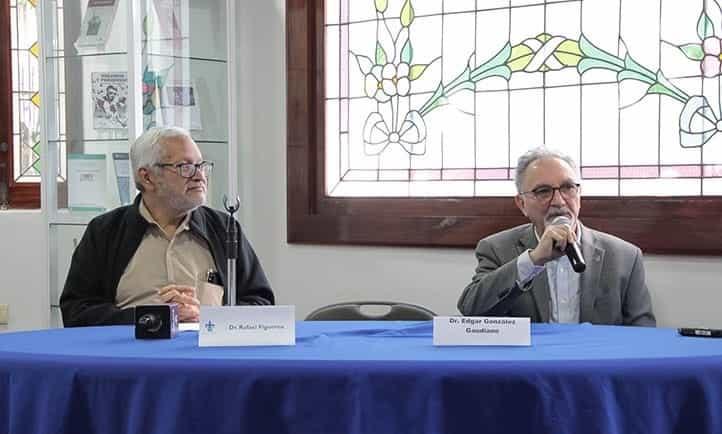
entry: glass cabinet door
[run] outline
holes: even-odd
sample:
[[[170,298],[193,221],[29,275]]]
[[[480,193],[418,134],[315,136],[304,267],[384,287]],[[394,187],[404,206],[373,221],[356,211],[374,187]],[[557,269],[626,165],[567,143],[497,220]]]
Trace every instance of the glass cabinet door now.
[[[131,21],[133,2],[124,1],[104,2],[95,0],[81,1],[55,0],[41,3],[44,69],[44,128],[48,163],[44,166],[46,185],[44,206],[48,212],[50,224],[63,223],[87,223],[94,215],[121,204],[120,194],[117,188],[107,188],[115,185],[115,175],[108,163],[113,153],[127,153],[129,138],[134,137],[139,129],[133,122],[133,92],[130,84],[133,74],[130,65],[132,39],[124,29],[132,28]],[[88,45],[89,34],[95,36],[95,45]]]
[[[57,305],[57,296],[62,288],[74,246],[64,245],[77,238],[64,236],[69,231],[76,235],[95,216],[132,201],[136,194],[129,159],[129,145],[144,131],[153,126],[179,126],[189,130],[206,159],[216,162],[209,180],[208,199],[210,207],[222,208],[223,195],[236,190],[230,183],[231,130],[228,123],[232,92],[229,86],[230,66],[228,55],[228,29],[233,7],[232,0],[50,0],[40,2],[43,118],[43,206],[47,215],[49,243],[53,248],[49,257],[51,305]],[[51,308],[51,320],[59,315]]]
[[[228,107],[229,88],[228,84],[227,33],[225,0],[211,0],[200,2],[191,2],[187,0],[149,0],[144,3],[144,24],[141,38],[142,70],[142,97],[143,129],[158,125],[177,125],[189,130],[202,151],[204,158],[216,162],[209,184],[209,202],[211,206],[222,207],[222,198],[228,184],[228,156],[229,152]]]

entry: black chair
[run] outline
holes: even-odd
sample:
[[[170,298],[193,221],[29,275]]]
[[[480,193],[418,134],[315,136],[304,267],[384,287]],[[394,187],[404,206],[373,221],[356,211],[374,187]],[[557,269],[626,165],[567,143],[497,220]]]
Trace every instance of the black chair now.
[[[311,312],[306,318],[306,320],[313,321],[319,320],[334,321],[357,320],[383,320],[396,321],[400,320],[415,321],[431,320],[436,314],[432,311],[421,306],[400,302],[378,301],[359,301],[357,302],[348,302],[338,303],[322,307]],[[384,306],[388,307],[388,311],[378,315],[363,313],[362,306]]]

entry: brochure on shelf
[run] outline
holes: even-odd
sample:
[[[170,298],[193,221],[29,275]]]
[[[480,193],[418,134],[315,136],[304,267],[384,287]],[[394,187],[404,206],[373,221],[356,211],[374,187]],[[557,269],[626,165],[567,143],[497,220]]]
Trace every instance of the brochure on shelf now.
[[[89,0],[80,29],[79,36],[74,45],[79,52],[92,51],[102,51],[109,38],[110,33],[118,6],[120,0]]]
[[[122,129],[127,128],[128,118],[128,76],[127,72],[93,72],[91,75],[91,99],[93,103],[93,129]]]
[[[116,177],[116,181],[119,195],[119,200],[121,205],[126,205],[131,203],[130,196],[130,173],[131,171],[129,157],[129,153],[125,152],[114,152],[112,155],[114,168]]]
[[[175,125],[182,126],[190,130],[202,130],[199,97],[195,83],[191,81],[168,81],[161,89],[161,95],[160,102],[164,125]]]
[[[67,166],[68,198],[68,208],[73,211],[104,211],[106,208],[105,200],[106,192],[106,154],[77,154],[71,153],[67,155],[68,162]]]
[[[181,4],[180,0],[153,0],[153,4],[155,9],[158,25],[158,32],[157,36],[162,40],[170,41],[173,48],[177,50],[181,48],[183,36],[182,35],[182,27],[180,11],[181,11]]]

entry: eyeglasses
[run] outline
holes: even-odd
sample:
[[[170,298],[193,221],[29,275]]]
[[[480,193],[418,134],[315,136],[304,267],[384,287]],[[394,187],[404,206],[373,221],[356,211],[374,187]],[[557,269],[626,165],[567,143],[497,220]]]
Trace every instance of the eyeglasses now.
[[[542,202],[550,201],[553,198],[555,191],[559,191],[561,196],[562,196],[566,199],[572,199],[577,197],[580,187],[580,183],[567,183],[557,187],[553,187],[545,185],[537,187],[532,190],[520,193],[521,195],[532,194],[535,199]]]
[[[213,169],[214,163],[210,161],[202,161],[198,163],[157,163],[153,166],[164,168],[173,168],[178,175],[184,178],[193,178],[199,169],[206,178]]]

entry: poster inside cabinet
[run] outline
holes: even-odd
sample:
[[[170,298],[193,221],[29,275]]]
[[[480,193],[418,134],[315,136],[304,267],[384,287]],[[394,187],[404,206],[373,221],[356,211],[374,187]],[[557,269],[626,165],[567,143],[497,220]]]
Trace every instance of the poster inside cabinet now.
[[[89,0],[80,29],[79,36],[74,45],[80,53],[102,51],[105,47],[110,35],[118,6],[119,0]]]
[[[122,129],[127,128],[128,118],[128,72],[93,72],[91,75],[91,98],[93,102],[93,129]]]

